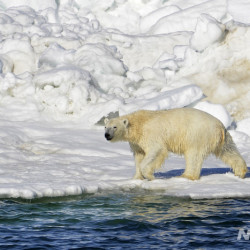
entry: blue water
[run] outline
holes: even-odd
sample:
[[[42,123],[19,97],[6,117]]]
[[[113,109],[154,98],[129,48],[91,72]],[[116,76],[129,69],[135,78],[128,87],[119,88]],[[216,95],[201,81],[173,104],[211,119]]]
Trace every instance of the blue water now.
[[[161,194],[151,193],[122,193],[118,194],[103,194],[55,199],[25,200],[0,200],[0,249],[250,249],[250,241],[245,239],[237,240],[239,229],[250,230],[250,199],[222,199],[196,200],[167,197]]]

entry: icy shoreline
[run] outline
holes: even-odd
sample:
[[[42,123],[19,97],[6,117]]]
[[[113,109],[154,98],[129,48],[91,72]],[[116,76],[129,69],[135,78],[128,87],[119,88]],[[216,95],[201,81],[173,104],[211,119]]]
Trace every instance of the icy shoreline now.
[[[152,181],[132,180],[135,171],[134,160],[127,143],[120,143],[112,144],[105,141],[102,130],[84,129],[75,126],[65,127],[54,126],[50,123],[44,124],[34,122],[30,123],[17,122],[15,126],[7,121],[0,131],[6,131],[1,133],[1,151],[0,158],[1,164],[0,187],[0,198],[19,198],[30,199],[46,197],[52,197],[87,194],[103,192],[129,192],[135,190],[150,190],[163,193],[168,196],[181,197],[188,197],[196,199],[209,198],[250,197],[250,178],[241,179],[233,175],[227,166],[215,158],[211,157],[205,162],[201,179],[197,181],[192,181],[176,177],[181,174],[185,166],[185,162],[182,157],[173,155],[166,161],[165,166],[156,173],[156,180]],[[250,145],[249,137],[239,132],[232,131],[232,135],[237,143],[244,158],[249,162],[248,149]]]
[[[27,199],[73,195],[103,191],[129,191],[134,189],[149,190],[162,190],[166,195],[182,197],[205,198],[250,197],[250,182],[249,175],[243,180],[233,176],[228,167],[213,158],[206,160],[202,177],[199,181],[192,182],[181,178],[176,178],[184,168],[184,160],[174,155],[166,162],[166,166],[156,174],[157,179],[153,182],[132,180],[135,170],[133,157],[126,144],[108,144],[104,139],[102,130],[94,124],[100,124],[104,116],[130,113],[139,109],[168,109],[189,106],[203,110],[220,119],[232,135],[249,168],[250,134],[250,70],[250,18],[248,12],[250,5],[247,0],[234,1],[198,0],[185,1],[181,0],[158,1],[127,0],[89,1],[47,0],[40,3],[35,0],[12,1],[0,0],[0,7],[0,198],[23,198]]]

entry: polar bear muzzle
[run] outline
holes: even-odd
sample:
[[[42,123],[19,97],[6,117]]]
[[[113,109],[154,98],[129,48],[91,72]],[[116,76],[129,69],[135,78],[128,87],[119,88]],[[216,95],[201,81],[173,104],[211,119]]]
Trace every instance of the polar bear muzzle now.
[[[105,138],[108,140],[112,140],[112,138],[109,133],[105,133]]]
[[[113,139],[114,135],[114,130],[111,128],[106,128],[105,131],[105,138],[109,141]]]

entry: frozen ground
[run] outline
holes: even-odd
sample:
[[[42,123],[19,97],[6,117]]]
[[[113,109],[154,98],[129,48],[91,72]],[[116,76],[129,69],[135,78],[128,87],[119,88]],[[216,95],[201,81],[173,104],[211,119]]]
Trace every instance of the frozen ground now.
[[[218,160],[212,157],[205,162],[201,178],[198,182],[176,177],[182,174],[185,162],[182,157],[171,155],[162,169],[156,175],[156,180],[150,181],[132,180],[135,170],[133,157],[126,143],[108,143],[104,138],[102,130],[95,130],[83,129],[76,126],[62,127],[61,124],[30,122],[17,122],[1,121],[1,149],[0,160],[1,164],[0,175],[0,197],[21,197],[29,199],[43,197],[75,195],[84,193],[132,191],[142,189],[159,191],[171,196],[185,196],[194,198],[229,197],[250,197],[250,180],[249,175],[243,180],[233,175],[228,167]],[[232,134],[249,166],[250,159],[249,155],[250,141],[248,136],[239,132],[232,131]]]
[[[249,174],[243,181],[231,173],[228,167],[211,156],[205,163],[201,179],[195,182],[176,177],[184,170],[184,159],[173,155],[166,162],[165,166],[156,175],[157,179],[151,182],[147,181],[131,180],[135,170],[132,154],[126,144],[111,144],[105,141],[101,124],[104,116],[111,116],[128,113],[140,109],[150,109],[154,110],[190,106],[206,111],[219,118],[230,131],[249,167],[250,165],[250,100],[250,19],[248,11],[250,6],[247,0],[234,1],[196,0],[187,1],[177,0],[164,1],[156,0],[147,1],[137,0],[80,1],[76,0],[46,1],[1,1],[0,2],[0,197],[20,197],[30,199],[38,197],[74,195],[107,191],[118,192],[142,189],[161,191],[167,195],[197,198],[224,197],[250,197],[250,181]]]

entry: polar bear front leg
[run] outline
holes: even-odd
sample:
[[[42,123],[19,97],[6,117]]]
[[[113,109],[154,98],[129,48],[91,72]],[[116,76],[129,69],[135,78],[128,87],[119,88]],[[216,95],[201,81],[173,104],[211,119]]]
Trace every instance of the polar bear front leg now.
[[[142,174],[141,167],[141,163],[144,157],[144,155],[140,153],[135,153],[134,155],[135,159],[136,171],[135,177],[134,175],[133,179],[138,179],[143,180],[144,178]]]
[[[134,179],[138,179],[143,180],[144,178],[142,174],[141,167],[141,163],[143,159],[145,154],[144,153],[142,149],[137,145],[132,143],[129,143],[131,150],[133,153],[135,161],[136,169],[136,173],[133,178]]]
[[[155,149],[154,150],[147,153],[141,163],[141,168],[143,176],[149,180],[151,180],[155,179],[154,175],[154,171],[162,166],[163,163],[168,153],[163,150],[156,147],[151,147]]]

